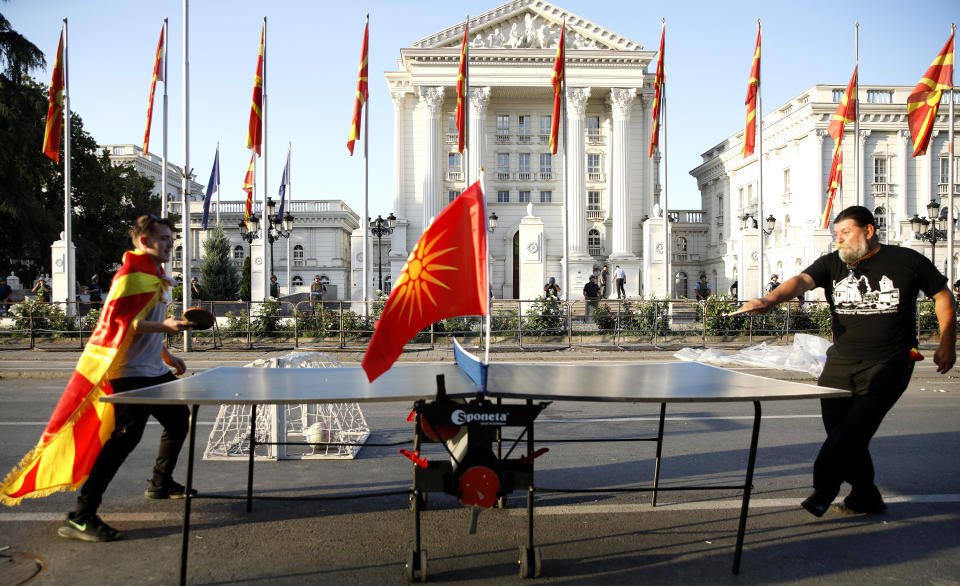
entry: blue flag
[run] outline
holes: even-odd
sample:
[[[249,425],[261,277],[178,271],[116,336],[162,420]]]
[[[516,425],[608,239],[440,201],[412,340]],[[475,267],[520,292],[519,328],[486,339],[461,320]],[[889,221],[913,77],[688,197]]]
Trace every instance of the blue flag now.
[[[285,196],[290,183],[290,152],[288,149],[288,154],[281,181],[279,188],[279,193],[280,203],[277,214],[277,219],[281,222],[284,214],[285,200]]]
[[[218,145],[213,166],[207,188],[203,205],[202,229],[207,229],[208,223],[210,201],[213,193],[219,190],[220,180],[219,157],[219,145]]]

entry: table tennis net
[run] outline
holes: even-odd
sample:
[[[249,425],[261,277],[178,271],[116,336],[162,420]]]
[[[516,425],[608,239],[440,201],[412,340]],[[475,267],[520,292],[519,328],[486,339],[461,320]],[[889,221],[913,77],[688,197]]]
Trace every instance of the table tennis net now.
[[[344,403],[328,404],[308,403],[287,405],[258,405],[256,412],[256,442],[274,444],[287,442],[306,443],[311,445],[257,445],[254,457],[258,459],[352,459],[359,453],[360,445],[370,436],[370,430],[358,403]],[[252,410],[251,405],[221,405],[203,453],[204,460],[219,460],[248,459],[250,452],[250,422]],[[257,368],[335,368],[343,366],[327,354],[312,352],[295,352],[276,358],[258,360],[245,366]],[[330,445],[343,443],[359,445]]]

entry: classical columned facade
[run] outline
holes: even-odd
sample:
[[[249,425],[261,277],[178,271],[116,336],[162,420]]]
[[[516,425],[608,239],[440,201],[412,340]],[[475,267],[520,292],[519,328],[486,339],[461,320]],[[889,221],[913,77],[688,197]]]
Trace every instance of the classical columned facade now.
[[[394,201],[399,224],[391,242],[392,273],[396,276],[429,221],[484,171],[488,212],[498,215],[498,227],[488,234],[492,260],[492,288],[496,298],[525,298],[543,293],[543,278],[553,277],[578,300],[584,283],[613,257],[636,264],[627,281],[632,296],[640,293],[639,260],[644,257],[641,218],[653,214],[656,165],[635,137],[648,134],[653,75],[647,70],[656,53],[599,25],[539,0],[516,0],[470,19],[469,114],[467,152],[456,153],[455,88],[464,26],[461,22],[401,49],[397,70],[385,73],[394,102],[394,148],[403,152],[394,156]],[[553,103],[552,72],[561,25],[566,19],[566,124],[561,123],[558,154],[551,154],[549,144]],[[570,232],[566,250],[562,245],[565,220]],[[570,271],[568,280],[562,272],[565,258]]]

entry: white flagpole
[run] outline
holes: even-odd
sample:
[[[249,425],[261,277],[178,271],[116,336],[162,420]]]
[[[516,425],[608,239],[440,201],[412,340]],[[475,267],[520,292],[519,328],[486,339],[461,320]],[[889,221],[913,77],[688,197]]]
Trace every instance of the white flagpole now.
[[[217,226],[220,226],[220,198],[221,190],[219,182],[219,169],[218,167],[218,172],[217,195],[216,220]],[[215,161],[217,161],[219,167],[219,148],[220,144],[218,140]]]
[[[463,100],[463,106],[464,118],[463,122],[464,142],[464,151],[461,155],[461,159],[464,165],[464,181],[465,189],[471,185],[470,180],[470,176],[469,155],[470,151],[469,142],[469,95],[470,91],[469,76],[469,54],[470,50],[469,39],[469,16],[467,14],[465,24],[465,54],[464,58],[465,64],[464,68],[465,72]]]
[[[64,140],[64,232],[65,253],[66,303],[65,308],[67,315],[74,315],[76,307],[75,290],[75,268],[73,259],[71,195],[72,191],[71,182],[71,138],[69,94],[68,20],[63,18],[63,68],[64,102],[63,114]]]
[[[163,58],[163,86],[162,109],[162,150],[161,173],[161,218],[167,218],[169,214],[168,193],[167,194],[168,148],[168,71],[167,67],[168,47],[168,19],[164,17],[163,32],[164,39]],[[169,273],[169,261],[163,265],[165,275]]]
[[[492,293],[490,262],[491,255],[489,237],[486,225],[483,225],[484,235],[486,244],[485,267],[485,273],[488,279],[488,285],[486,293],[487,297],[486,334],[484,360],[484,364],[489,364],[489,352],[491,343],[492,305],[491,293]],[[478,169],[480,186],[483,196],[484,207],[483,210],[485,216],[487,212],[486,201],[487,202],[483,168]],[[486,217],[481,220],[486,224]]]
[[[183,143],[184,159],[182,181],[181,213],[182,217],[182,293],[183,311],[191,306],[191,288],[190,284],[191,264],[190,246],[191,242],[190,209],[190,184],[191,178],[189,140],[189,0],[183,0]],[[186,328],[183,332],[184,348],[185,352],[190,350],[190,330]]]
[[[954,125],[954,111],[955,91],[952,85],[949,95],[948,167],[948,211],[946,231],[948,236],[947,241],[947,274],[948,286],[952,288],[954,280],[954,220],[954,207],[955,183],[957,179],[955,170]],[[951,23],[951,35],[955,34],[956,24]]]
[[[757,223],[759,242],[758,265],[758,297],[762,297],[765,291],[764,282],[765,223],[763,212],[763,139],[762,134],[763,130],[762,117],[762,74],[763,52],[761,47],[761,57],[758,66],[757,89],[757,103],[755,119],[757,139],[757,160],[759,172],[758,197]],[[758,18],[758,34],[761,30],[761,22]]]
[[[369,246],[368,246],[370,223],[368,189],[368,176],[369,172],[368,157],[368,130],[369,96],[363,104],[364,116],[363,124],[364,140],[363,205],[363,216],[361,220],[363,237],[362,242],[362,282],[363,316],[369,315],[367,301],[369,300],[368,291],[369,269]],[[368,35],[369,19],[369,14],[367,14],[365,29]],[[369,43],[367,43],[367,62],[369,65]]]
[[[286,273],[287,289],[288,295],[292,295],[291,262],[291,238],[288,236],[286,240],[287,253],[286,258]],[[287,184],[285,189],[286,197],[286,208],[290,214],[292,190],[292,184],[290,166],[289,163],[286,168],[287,174]],[[292,142],[288,142],[288,154],[287,161],[290,161],[292,149]]]
[[[563,226],[562,243],[563,249],[562,266],[564,289],[564,300],[569,301],[569,177],[566,171],[568,162],[567,153],[568,134],[567,130],[567,112],[566,89],[567,85],[566,72],[566,46],[561,48],[563,55],[562,67],[563,69],[560,88],[562,104],[561,113],[563,120],[563,145],[564,179],[563,208],[562,220]],[[565,39],[565,17],[564,17],[561,38]],[[546,254],[543,258],[546,262]]]
[[[854,169],[856,206],[863,205],[864,199],[861,194],[861,187],[859,147],[859,69],[855,82],[855,98],[856,96],[855,109],[854,142]],[[855,67],[858,68],[859,52],[859,22],[855,22]]]
[[[263,277],[263,299],[270,298],[270,279],[273,274],[273,268],[271,264],[271,256],[267,250],[269,244],[270,219],[267,215],[268,183],[268,118],[267,65],[268,61],[267,40],[267,16],[263,17],[263,53],[262,86],[262,126],[263,130],[262,141],[263,174],[262,193],[262,211],[261,216],[263,220],[261,224],[263,249],[262,253],[264,270]]]
[[[668,185],[667,130],[666,91],[665,74],[666,68],[665,55],[660,55],[664,73],[661,90],[661,120],[663,144],[663,188],[662,207],[664,250],[664,284],[665,298],[669,300],[672,296],[671,262],[672,248],[669,235],[668,194]],[[663,29],[662,33],[665,37],[665,19],[662,19]]]

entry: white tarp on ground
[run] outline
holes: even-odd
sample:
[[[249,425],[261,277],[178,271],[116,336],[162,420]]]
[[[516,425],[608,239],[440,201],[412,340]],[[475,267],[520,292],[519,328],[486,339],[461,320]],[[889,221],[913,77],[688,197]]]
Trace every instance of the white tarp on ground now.
[[[829,340],[808,334],[795,334],[793,346],[768,345],[766,342],[749,347],[732,354],[721,350],[709,348],[705,349],[684,348],[673,355],[680,360],[701,362],[725,366],[736,365],[775,368],[805,372],[819,377],[825,363],[827,350],[832,344]]]

